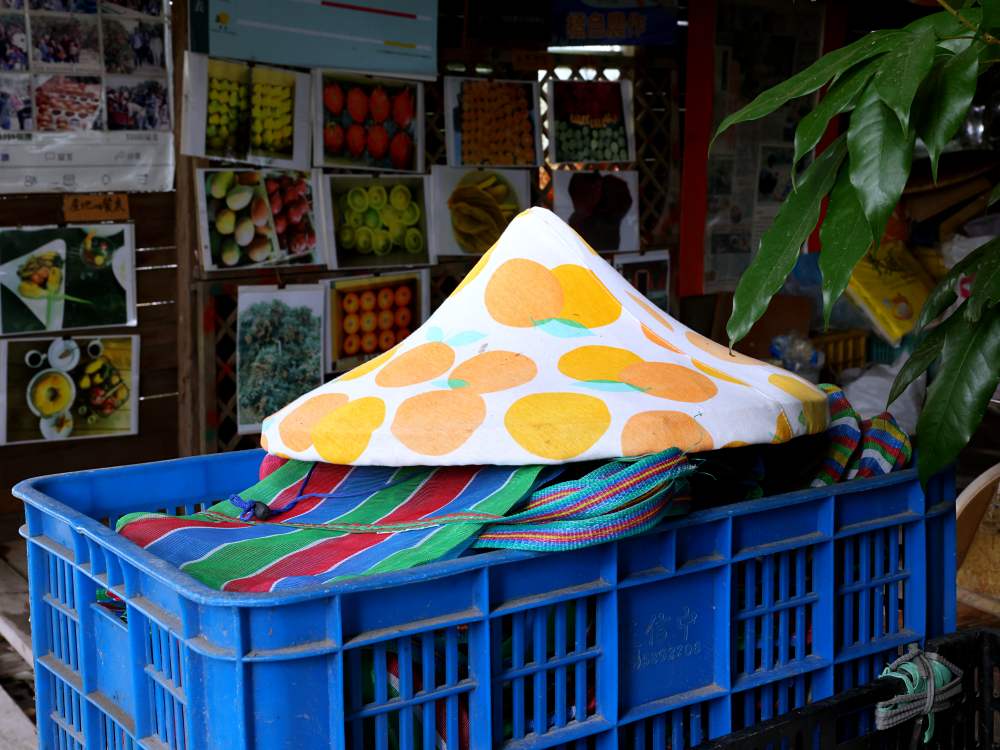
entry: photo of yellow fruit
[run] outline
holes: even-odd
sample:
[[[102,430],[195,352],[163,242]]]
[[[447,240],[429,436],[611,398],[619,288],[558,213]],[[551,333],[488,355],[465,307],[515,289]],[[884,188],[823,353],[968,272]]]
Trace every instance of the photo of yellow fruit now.
[[[521,209],[516,192],[504,176],[494,171],[472,171],[462,178],[448,199],[448,208],[450,213],[452,229],[455,239],[465,253],[482,254],[496,242],[508,224]]]
[[[294,107],[295,97],[295,74],[274,68],[254,67],[251,72],[250,97],[250,153],[257,155],[281,158],[293,158]]]
[[[243,158],[249,149],[250,119],[250,68],[246,64],[210,59],[208,65],[208,93],[205,148],[206,155],[228,158]]]

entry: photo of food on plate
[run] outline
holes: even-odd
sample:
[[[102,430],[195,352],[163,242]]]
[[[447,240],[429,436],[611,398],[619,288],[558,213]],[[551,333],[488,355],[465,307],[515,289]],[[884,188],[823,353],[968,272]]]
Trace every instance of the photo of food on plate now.
[[[67,16],[31,15],[32,69],[43,68],[71,68],[75,71],[85,69],[100,71],[101,65],[98,22],[96,16],[79,15]]]
[[[635,149],[632,120],[631,81],[552,81],[547,84],[550,149],[550,160],[554,163],[610,163],[635,161]]]
[[[330,363],[332,372],[345,371],[378,354],[388,351],[423,323],[429,313],[429,270],[421,270],[374,276],[350,277],[330,280],[329,293],[330,329]]]
[[[404,171],[423,171],[424,152],[423,109],[423,88],[421,83],[317,70],[314,74],[314,165],[319,166]]]
[[[198,170],[199,221],[203,262],[206,270],[262,265],[311,264],[324,263],[315,210],[314,173],[279,170]]]
[[[12,443],[79,438],[122,436],[137,433],[138,421],[136,397],[138,364],[138,336],[101,337],[82,337],[4,340],[0,351],[6,378],[5,443]]]
[[[456,77],[445,77],[445,98],[448,165],[455,166],[532,166],[541,163],[540,126],[538,109],[539,95],[538,84],[530,81],[496,80]]]
[[[333,268],[362,268],[425,265],[429,262],[426,204],[426,177],[373,177],[325,175],[328,232],[334,248]]]
[[[241,286],[238,290],[237,353],[237,421],[240,434],[258,432],[263,420],[303,394],[323,383],[324,370],[323,326],[325,305],[324,286],[289,286],[280,290],[275,287]]]
[[[432,212],[433,252],[435,257],[454,255],[481,255],[494,244],[512,219],[530,205],[530,185],[531,173],[527,170],[511,170],[464,168],[433,166],[431,173]]]
[[[23,14],[0,14],[0,71],[24,71],[28,69],[28,48],[26,26]]]
[[[34,92],[37,130],[52,132],[99,130],[103,128],[102,107],[102,86],[100,76],[83,76],[43,75],[34,77]]]
[[[0,230],[0,332],[11,334],[136,324],[133,227],[127,223],[8,229]]]
[[[634,251],[639,249],[638,171],[578,171],[554,170],[553,175],[554,190],[553,207],[555,213],[569,224],[597,252]]]
[[[171,125],[169,100],[166,85],[166,79],[140,80],[125,77],[109,76],[106,80],[106,97],[108,126],[109,130],[147,130],[170,131]]]
[[[0,130],[9,131],[29,131],[33,129],[33,122],[30,86],[30,77],[26,75],[0,75]]]

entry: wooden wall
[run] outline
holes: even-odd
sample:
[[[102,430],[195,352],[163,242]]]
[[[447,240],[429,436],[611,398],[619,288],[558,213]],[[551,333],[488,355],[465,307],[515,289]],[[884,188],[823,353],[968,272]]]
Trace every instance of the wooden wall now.
[[[177,255],[175,243],[174,197],[172,193],[131,194],[129,198],[131,219],[135,224],[136,246],[136,275],[138,328],[99,329],[101,334],[130,333],[140,335],[139,416],[139,436],[77,440],[0,447],[0,539],[15,536],[22,515],[21,504],[6,491],[22,479],[44,474],[162,459],[177,456],[178,405],[177,362]],[[61,195],[0,195],[0,226],[37,225],[63,223]]]

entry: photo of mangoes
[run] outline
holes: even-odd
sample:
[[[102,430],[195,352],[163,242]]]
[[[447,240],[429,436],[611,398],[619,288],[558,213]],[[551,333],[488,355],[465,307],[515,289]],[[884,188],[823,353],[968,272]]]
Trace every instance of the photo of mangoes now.
[[[417,171],[421,168],[422,128],[419,121],[421,89],[419,83],[345,75],[322,73],[321,112],[322,160],[323,166],[342,166],[403,171]]]
[[[626,127],[626,111],[621,83],[608,81],[555,81],[550,84],[550,98],[549,105],[552,109],[554,156],[553,161],[557,163],[619,163],[632,161]]]
[[[463,177],[450,195],[447,202],[454,238],[464,252],[472,254],[482,254],[496,242],[508,224],[521,209],[515,190],[503,175],[494,171],[473,171]]]
[[[389,179],[329,176],[330,192],[336,241],[337,266],[342,268],[419,265],[429,262],[424,183],[423,178],[401,178]]]
[[[262,170],[203,170],[198,173],[203,186],[204,208],[203,246],[207,243],[206,268],[210,270],[222,268],[289,263],[321,263],[313,205],[313,191],[310,172]]]
[[[294,127],[295,74],[279,69],[256,66],[252,69],[250,92],[250,155],[289,159],[293,157]]]
[[[422,323],[422,276],[419,271],[381,276],[338,279],[331,282],[330,305],[332,316],[331,333],[332,337],[331,360],[334,371],[340,371],[354,366],[369,357],[387,351],[404,339]]]
[[[249,149],[250,121],[250,69],[246,64],[210,59],[208,63],[208,93],[205,150],[206,155],[224,158],[244,158]]]

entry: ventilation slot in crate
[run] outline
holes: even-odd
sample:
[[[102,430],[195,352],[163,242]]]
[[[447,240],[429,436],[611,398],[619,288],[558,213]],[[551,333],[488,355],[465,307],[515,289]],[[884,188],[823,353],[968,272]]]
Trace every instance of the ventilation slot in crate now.
[[[783,715],[790,711],[812,702],[812,675],[807,673],[734,694],[732,698],[732,730],[737,731]]]
[[[743,561],[735,565],[733,573],[735,624],[732,631],[734,667],[737,678],[763,671],[768,672],[803,660],[813,654],[812,632],[814,610],[820,598],[814,588],[814,562],[813,547],[807,547]]]
[[[351,649],[345,652],[345,692],[347,749],[354,750],[408,747],[432,750],[445,746],[456,749],[469,747],[469,692],[475,687],[469,679],[469,654],[468,629],[463,625]]]
[[[496,741],[518,741],[530,735],[541,735],[585,720],[596,713],[596,661],[597,656],[596,597],[589,597],[500,616],[492,622],[494,650],[493,727]]]
[[[186,719],[186,701],[184,692],[181,665],[181,644],[177,638],[162,627],[150,622],[148,627],[146,643],[146,673],[149,679],[150,712],[153,733],[169,750],[186,750],[187,746],[185,737]]]
[[[699,703],[677,709],[627,725],[619,730],[619,750],[686,750],[697,746],[707,740],[709,728],[709,708],[707,703]]]
[[[102,750],[138,750],[138,745],[134,739],[130,734],[108,715],[102,712],[101,717],[101,743],[97,746]]]
[[[83,715],[84,705],[80,695],[73,687],[51,672],[47,672],[51,706],[51,746],[64,750],[83,750],[85,740],[83,734]]]

